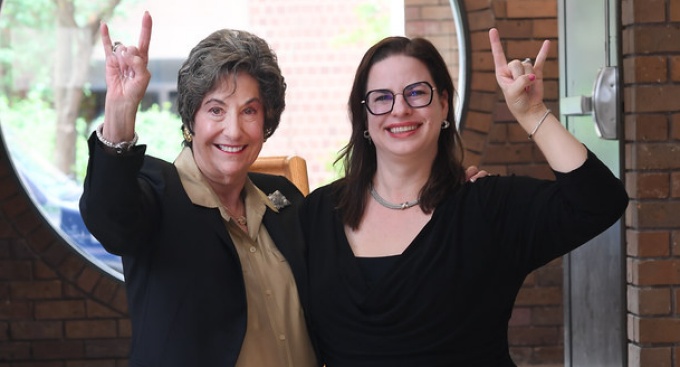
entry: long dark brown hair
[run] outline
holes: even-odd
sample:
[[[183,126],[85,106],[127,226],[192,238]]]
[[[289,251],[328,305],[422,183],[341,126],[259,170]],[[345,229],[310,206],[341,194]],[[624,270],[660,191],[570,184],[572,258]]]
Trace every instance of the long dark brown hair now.
[[[362,101],[365,97],[368,75],[373,65],[391,56],[400,55],[412,57],[422,62],[427,68],[434,82],[439,98],[446,91],[449,99],[446,119],[451,123],[450,128],[442,130],[438,142],[438,152],[432,164],[430,176],[420,192],[420,208],[426,213],[431,213],[447,194],[456,189],[464,182],[465,172],[462,163],[464,150],[456,127],[453,100],[455,93],[453,82],[444,59],[431,42],[423,38],[389,37],[377,43],[367,51],[358,66],[348,102],[349,115],[352,125],[352,132],[349,142],[342,150],[336,162],[344,162],[345,177],[335,183],[334,189],[338,199],[338,208],[341,212],[344,224],[354,229],[358,228],[365,210],[370,186],[377,167],[375,146],[362,135],[368,127],[368,113]]]

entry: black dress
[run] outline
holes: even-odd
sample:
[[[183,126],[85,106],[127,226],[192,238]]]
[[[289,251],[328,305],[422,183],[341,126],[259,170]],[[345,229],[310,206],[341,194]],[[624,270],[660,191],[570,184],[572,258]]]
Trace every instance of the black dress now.
[[[311,331],[328,367],[390,366],[515,366],[510,357],[507,338],[508,324],[516,296],[526,276],[535,269],[583,244],[616,222],[627,206],[628,199],[622,183],[590,151],[588,158],[580,168],[566,174],[556,172],[556,182],[522,177],[489,177],[466,184],[438,205],[431,218],[409,246],[380,278],[368,282],[347,241],[333,195],[332,184],[318,189],[307,197],[301,209],[301,218],[308,250]]]

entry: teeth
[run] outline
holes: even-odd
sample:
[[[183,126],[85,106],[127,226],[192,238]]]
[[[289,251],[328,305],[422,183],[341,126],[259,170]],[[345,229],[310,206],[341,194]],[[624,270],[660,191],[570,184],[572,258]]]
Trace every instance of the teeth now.
[[[231,153],[235,153],[240,151],[244,149],[244,147],[243,146],[235,147],[220,145],[218,145],[218,148],[221,150],[225,152]]]
[[[389,129],[390,132],[393,133],[401,133],[415,130],[418,127],[416,126],[413,125],[409,126],[396,127]]]

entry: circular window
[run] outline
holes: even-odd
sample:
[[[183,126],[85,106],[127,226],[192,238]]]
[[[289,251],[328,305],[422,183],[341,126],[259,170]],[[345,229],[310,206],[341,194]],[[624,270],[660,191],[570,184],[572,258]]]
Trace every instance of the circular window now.
[[[92,263],[118,279],[123,279],[120,258],[106,252],[84,225],[78,207],[88,158],[86,139],[103,120],[104,95],[103,56],[98,30],[100,18],[109,24],[113,39],[133,45],[137,40],[143,11],[149,10],[154,19],[149,67],[153,76],[137,118],[137,131],[149,154],[172,161],[181,147],[180,120],[174,109],[176,72],[194,44],[214,30],[225,27],[246,29],[266,39],[276,52],[288,85],[287,104],[279,129],[265,145],[261,155],[297,155],[306,159],[311,190],[334,179],[340,170],[332,164],[349,137],[351,126],[347,120],[346,103],[355,69],[365,50],[378,40],[389,35],[402,34],[431,38],[449,63],[458,89],[457,120],[462,120],[467,92],[467,48],[459,1],[450,0],[451,16],[432,20],[411,18],[425,12],[405,10],[403,1],[385,0],[358,0],[336,1],[297,0],[295,6],[275,0],[226,1],[200,0],[191,7],[168,7],[164,0],[106,0],[94,2],[71,0],[59,7],[53,2],[27,2],[20,0],[4,0],[0,11],[0,125],[8,154],[25,189],[43,216],[74,249]],[[214,13],[215,7],[228,8],[229,12]]]

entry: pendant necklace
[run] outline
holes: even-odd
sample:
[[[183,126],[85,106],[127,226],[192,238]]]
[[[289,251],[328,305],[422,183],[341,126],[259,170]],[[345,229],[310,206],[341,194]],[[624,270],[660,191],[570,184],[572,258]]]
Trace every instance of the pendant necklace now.
[[[403,202],[399,204],[390,203],[383,198],[377,193],[372,185],[370,185],[370,194],[378,203],[384,207],[391,209],[395,209],[404,210],[410,208],[419,204],[419,199],[417,199],[410,201]]]
[[[244,216],[235,216],[228,207],[224,206],[224,207],[229,215],[242,229],[247,228],[247,218]]]

